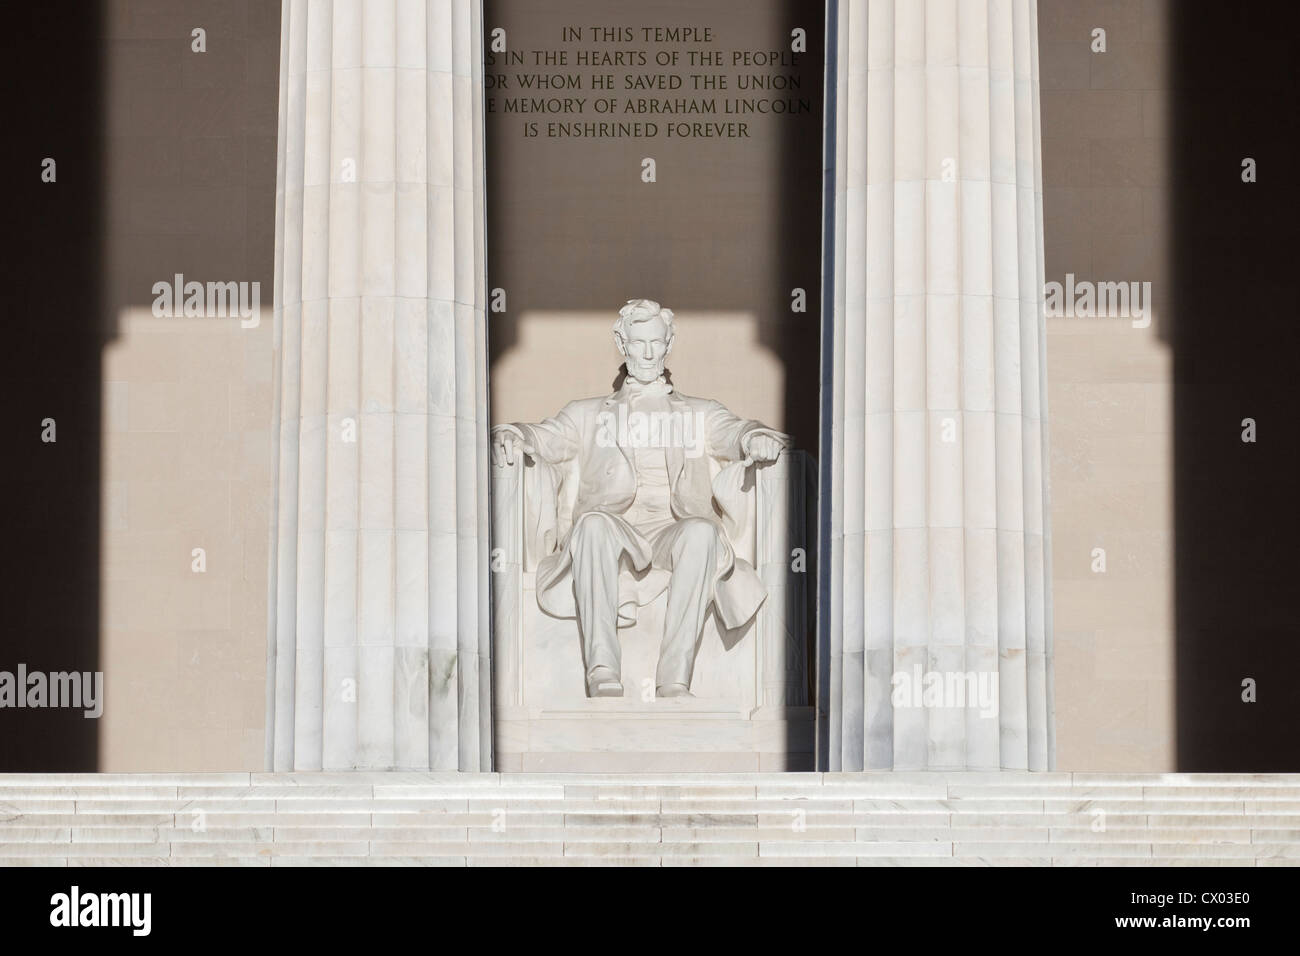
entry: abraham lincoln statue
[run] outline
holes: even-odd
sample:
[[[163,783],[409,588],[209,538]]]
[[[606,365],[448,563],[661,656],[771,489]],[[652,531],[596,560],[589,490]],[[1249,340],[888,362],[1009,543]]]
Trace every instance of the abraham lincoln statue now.
[[[789,437],[756,421],[738,418],[717,401],[681,395],[665,377],[665,361],[674,344],[673,312],[649,299],[636,299],[624,305],[614,326],[614,342],[625,361],[626,377],[611,395],[574,401],[543,422],[501,425],[493,429],[492,452],[496,465],[513,464],[517,450],[541,464],[561,471],[577,484],[570,526],[556,530],[555,549],[538,564],[537,597],[541,609],[557,617],[577,617],[585,660],[587,690],[590,697],[622,697],[618,627],[635,623],[636,611],[667,589],[665,626],[656,671],[657,697],[688,697],[697,646],[711,605],[727,628],[741,627],[754,615],[767,594],[752,566],[736,555],[733,545],[743,509],[741,487],[746,466],[775,460],[790,443]]]

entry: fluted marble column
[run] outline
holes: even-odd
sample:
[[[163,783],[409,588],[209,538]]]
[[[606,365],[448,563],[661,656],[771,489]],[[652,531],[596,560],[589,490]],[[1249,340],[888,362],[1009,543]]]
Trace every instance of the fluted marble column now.
[[[819,700],[829,725],[821,764],[831,769],[1050,769],[1054,758],[1044,359],[1042,224],[1036,8],[1034,0],[840,0],[836,5],[835,220],[830,652]],[[952,693],[921,707],[892,681],[926,679],[930,673],[954,687],[957,676],[998,675],[998,708],[991,717],[973,706],[955,707]]]
[[[487,770],[491,760],[487,559],[488,545],[481,8],[470,0],[283,0],[275,272],[276,421],[278,430],[268,658],[268,763],[275,769],[413,768]]]

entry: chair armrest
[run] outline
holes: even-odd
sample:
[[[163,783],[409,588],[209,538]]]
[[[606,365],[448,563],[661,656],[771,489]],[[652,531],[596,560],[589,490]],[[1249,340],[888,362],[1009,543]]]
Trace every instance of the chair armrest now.
[[[553,552],[558,545],[558,512],[557,495],[558,479],[552,467],[542,462],[526,463],[522,453],[510,464],[492,464],[492,483],[493,553],[498,566],[513,565],[526,572],[535,570],[540,559]]]
[[[807,666],[808,610],[813,578],[810,504],[817,473],[812,457],[802,450],[785,450],[776,461],[756,469],[755,567],[769,595],[760,611],[760,699],[764,705],[783,707],[806,705],[809,698]]]

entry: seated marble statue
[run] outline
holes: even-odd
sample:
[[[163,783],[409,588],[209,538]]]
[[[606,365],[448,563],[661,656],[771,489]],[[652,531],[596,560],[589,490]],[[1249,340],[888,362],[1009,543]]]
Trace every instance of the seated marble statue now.
[[[747,466],[776,460],[791,439],[757,421],[739,418],[718,402],[678,393],[665,375],[665,361],[674,344],[673,312],[648,299],[629,300],[614,325],[615,345],[626,361],[623,385],[610,395],[574,401],[541,423],[500,425],[493,429],[492,452],[496,465],[513,464],[518,451],[541,464],[564,469],[567,481],[577,481],[570,522],[537,567],[537,598],[542,610],[557,617],[577,618],[585,661],[588,697],[622,697],[618,628],[635,622],[637,610],[667,591],[665,625],[656,671],[657,697],[688,697],[697,648],[710,606],[727,628],[739,628],[752,618],[767,595],[751,564],[737,556],[735,546],[744,509],[742,486]]]

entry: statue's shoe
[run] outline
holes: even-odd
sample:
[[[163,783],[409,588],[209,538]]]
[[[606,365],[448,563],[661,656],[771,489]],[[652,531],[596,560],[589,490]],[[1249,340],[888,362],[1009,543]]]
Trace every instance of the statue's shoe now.
[[[624,689],[619,677],[610,667],[597,666],[587,678],[588,696],[592,698],[597,697],[623,697]]]
[[[656,688],[656,696],[661,698],[682,697],[693,697],[687,685],[678,683],[661,686]]]

